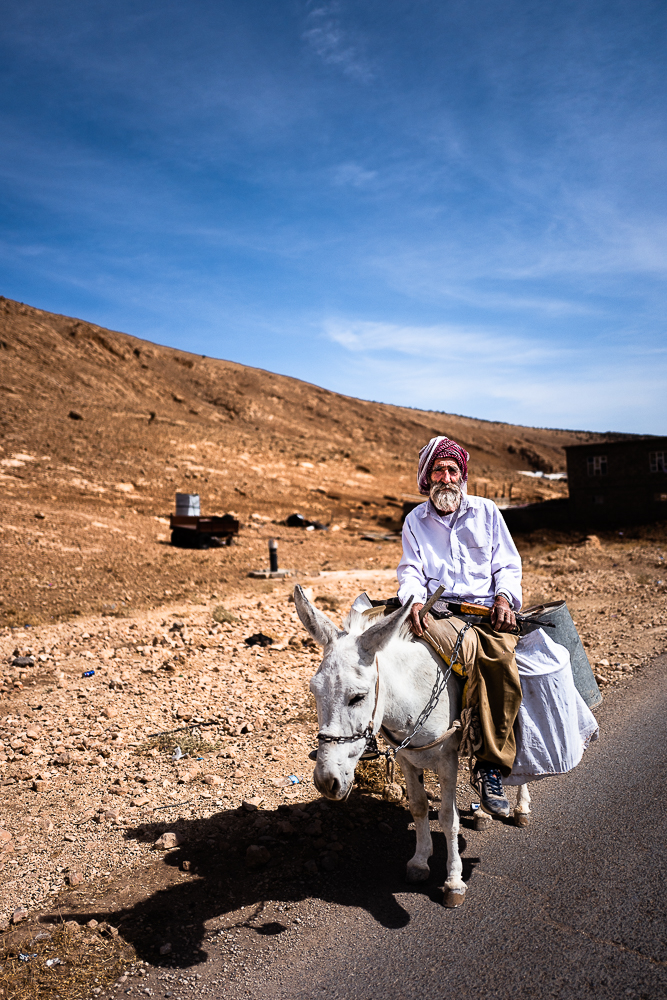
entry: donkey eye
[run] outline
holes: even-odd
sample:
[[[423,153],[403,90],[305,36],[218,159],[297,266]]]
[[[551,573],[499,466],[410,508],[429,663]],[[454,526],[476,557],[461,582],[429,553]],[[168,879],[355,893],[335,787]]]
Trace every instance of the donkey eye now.
[[[365,695],[361,694],[357,694],[351,698],[349,702],[349,706],[355,705],[359,703],[364,700]]]

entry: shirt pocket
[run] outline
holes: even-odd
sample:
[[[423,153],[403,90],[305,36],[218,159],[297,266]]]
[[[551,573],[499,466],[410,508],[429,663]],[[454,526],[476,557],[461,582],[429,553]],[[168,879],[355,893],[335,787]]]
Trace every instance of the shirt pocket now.
[[[491,541],[484,526],[473,523],[462,525],[457,533],[462,552],[462,560],[471,576],[478,578],[490,577]]]

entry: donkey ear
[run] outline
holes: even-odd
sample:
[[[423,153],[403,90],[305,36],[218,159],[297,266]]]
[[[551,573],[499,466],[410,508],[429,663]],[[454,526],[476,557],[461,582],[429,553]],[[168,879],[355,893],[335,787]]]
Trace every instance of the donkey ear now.
[[[330,619],[311,604],[300,585],[297,585],[294,590],[294,599],[297,612],[302,623],[313,639],[321,646],[325,646],[342,635]]]
[[[410,613],[412,600],[409,600],[406,604],[378,622],[363,633],[358,639],[358,645],[364,652],[371,656],[380,651],[400,629]]]

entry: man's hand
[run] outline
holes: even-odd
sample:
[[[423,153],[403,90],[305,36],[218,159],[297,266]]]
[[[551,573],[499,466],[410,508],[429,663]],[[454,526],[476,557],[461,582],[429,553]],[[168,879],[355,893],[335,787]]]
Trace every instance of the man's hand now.
[[[516,618],[506,598],[500,595],[495,598],[491,613],[491,622],[492,626],[496,631],[503,632],[512,632],[516,625]]]
[[[419,611],[424,607],[424,603],[413,603],[411,607],[409,622],[411,630],[414,634],[420,637],[423,636],[423,631],[419,616]]]

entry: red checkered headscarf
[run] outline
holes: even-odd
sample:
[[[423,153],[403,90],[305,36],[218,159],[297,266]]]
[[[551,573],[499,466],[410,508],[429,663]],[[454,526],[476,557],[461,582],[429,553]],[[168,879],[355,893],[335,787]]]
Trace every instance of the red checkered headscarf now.
[[[451,458],[458,464],[462,475],[461,483],[464,487],[468,477],[467,463],[469,458],[469,453],[454,441],[444,436],[433,437],[419,452],[418,485],[420,495],[429,496],[429,479],[433,465],[438,458]]]

